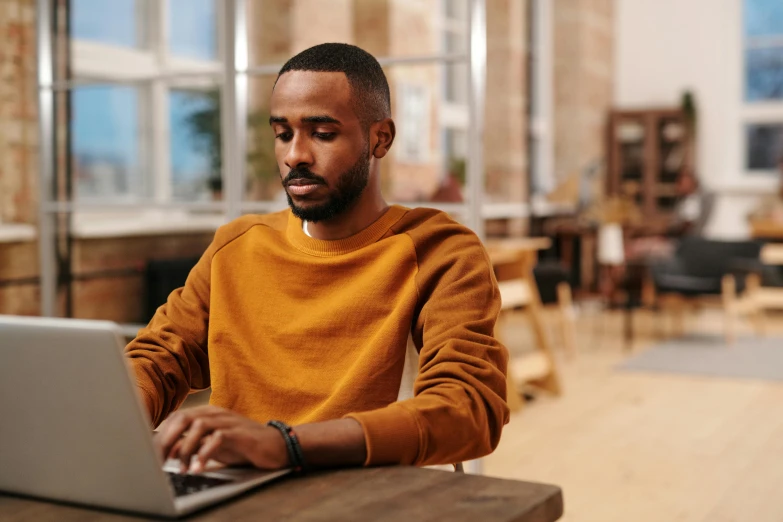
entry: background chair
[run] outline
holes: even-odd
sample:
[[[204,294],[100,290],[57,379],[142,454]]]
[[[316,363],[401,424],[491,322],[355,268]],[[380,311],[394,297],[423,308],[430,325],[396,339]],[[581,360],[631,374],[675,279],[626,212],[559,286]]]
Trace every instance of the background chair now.
[[[747,303],[739,301],[738,296],[744,293],[748,286],[754,288],[759,285],[762,268],[760,257],[762,243],[755,241],[717,241],[689,235],[680,241],[672,258],[652,263],[650,269],[658,304],[673,304],[680,327],[686,304],[700,303],[720,298],[725,312],[725,331],[727,342],[732,343],[735,337],[735,321],[738,314]],[[755,312],[754,307],[748,306],[747,311]]]
[[[545,308],[555,307],[557,311],[557,325],[556,329],[560,334],[563,347],[567,356],[573,357],[576,351],[575,330],[575,315],[573,304],[572,292],[568,270],[558,260],[539,261],[532,272],[540,295],[541,301]]]
[[[763,319],[767,310],[783,310],[783,243],[768,243],[762,248],[760,256],[762,265],[760,285],[749,288],[749,298],[757,309],[757,312],[761,318],[761,325],[763,329]]]
[[[184,257],[174,259],[152,260],[147,263],[145,274],[145,304],[143,322],[148,322],[153,316],[158,307],[165,303],[170,293],[184,285],[189,273],[201,257]]]

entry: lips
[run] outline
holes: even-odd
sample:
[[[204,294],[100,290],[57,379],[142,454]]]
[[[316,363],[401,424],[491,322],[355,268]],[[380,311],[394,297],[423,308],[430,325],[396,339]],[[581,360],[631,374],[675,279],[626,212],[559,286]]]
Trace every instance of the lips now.
[[[308,179],[299,178],[289,181],[287,185],[288,192],[293,195],[300,196],[307,195],[318,190],[322,185],[322,183]]]

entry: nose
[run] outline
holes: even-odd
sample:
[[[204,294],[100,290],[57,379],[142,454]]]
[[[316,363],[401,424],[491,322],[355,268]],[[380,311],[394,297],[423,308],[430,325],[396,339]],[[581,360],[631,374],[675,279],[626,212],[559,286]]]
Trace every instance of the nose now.
[[[295,133],[294,137],[290,140],[284,159],[286,165],[290,170],[298,167],[310,167],[313,163],[313,156],[307,139],[303,137],[301,133]]]

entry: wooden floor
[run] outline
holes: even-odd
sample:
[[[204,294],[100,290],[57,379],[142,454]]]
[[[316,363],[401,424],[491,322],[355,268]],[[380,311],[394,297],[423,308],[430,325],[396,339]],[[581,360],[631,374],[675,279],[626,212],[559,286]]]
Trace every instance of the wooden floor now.
[[[565,391],[561,398],[538,397],[509,422],[496,452],[483,460],[485,475],[552,483],[563,487],[567,522],[730,522],[783,522],[783,383],[622,372],[613,369],[628,355],[621,346],[621,316],[614,314],[585,312],[578,320],[577,337],[579,354],[569,362],[559,353]],[[709,311],[687,322],[688,331],[721,332],[721,315]],[[638,353],[654,342],[653,316],[638,316],[639,339],[633,353]],[[514,341],[524,344],[524,318],[516,318],[507,328]],[[783,336],[783,320],[780,316],[768,322],[770,334]]]

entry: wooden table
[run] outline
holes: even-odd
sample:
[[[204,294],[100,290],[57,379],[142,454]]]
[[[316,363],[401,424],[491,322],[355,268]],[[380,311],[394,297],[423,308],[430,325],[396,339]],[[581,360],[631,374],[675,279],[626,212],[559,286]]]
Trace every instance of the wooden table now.
[[[555,486],[410,467],[389,467],[322,472],[301,477],[287,478],[244,495],[225,504],[191,516],[187,520],[212,521],[306,520],[311,521],[339,520],[344,521],[376,520],[409,522],[444,520],[451,522],[464,521],[551,522],[558,520],[564,511],[561,489]],[[136,521],[138,517],[9,496],[0,495],[0,521],[66,522],[74,521]]]
[[[753,238],[779,241],[783,241],[783,223],[769,220],[752,220],[750,223],[751,235]]]

